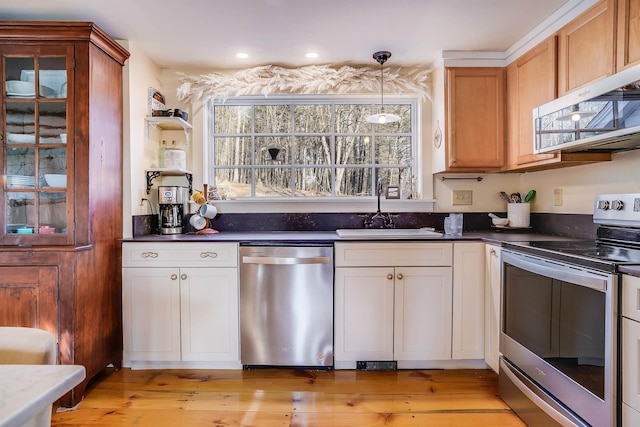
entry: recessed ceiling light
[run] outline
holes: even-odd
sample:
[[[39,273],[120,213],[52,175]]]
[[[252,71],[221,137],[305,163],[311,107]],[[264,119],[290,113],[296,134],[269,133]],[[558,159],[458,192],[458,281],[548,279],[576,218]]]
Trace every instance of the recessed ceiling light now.
[[[319,56],[317,52],[308,52],[304,55],[308,58],[311,59],[317,58]]]
[[[250,56],[246,53],[240,52],[238,53],[236,53],[236,57],[242,59],[246,59]]]

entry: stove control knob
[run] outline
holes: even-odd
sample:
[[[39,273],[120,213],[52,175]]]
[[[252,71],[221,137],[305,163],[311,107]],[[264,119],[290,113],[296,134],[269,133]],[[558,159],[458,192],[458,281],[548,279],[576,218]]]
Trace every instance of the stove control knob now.
[[[609,201],[605,200],[601,200],[599,201],[598,202],[598,206],[597,204],[598,209],[605,210],[609,210],[610,206],[610,205]]]
[[[624,207],[624,202],[621,200],[616,200],[612,201],[612,209],[617,210],[622,210]]]

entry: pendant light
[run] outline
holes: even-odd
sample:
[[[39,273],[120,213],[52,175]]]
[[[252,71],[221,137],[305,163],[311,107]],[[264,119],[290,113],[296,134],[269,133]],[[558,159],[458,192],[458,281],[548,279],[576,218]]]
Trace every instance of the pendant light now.
[[[366,117],[366,121],[370,123],[378,124],[382,124],[394,122],[401,120],[398,115],[385,113],[384,106],[384,101],[383,64],[391,57],[391,53],[387,51],[380,51],[373,54],[373,58],[380,64],[381,82],[381,108],[380,113],[371,115]]]

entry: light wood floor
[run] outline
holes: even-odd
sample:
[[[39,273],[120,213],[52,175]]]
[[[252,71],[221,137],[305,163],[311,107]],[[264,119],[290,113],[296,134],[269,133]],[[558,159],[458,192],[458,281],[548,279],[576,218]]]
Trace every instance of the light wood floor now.
[[[403,370],[383,372],[379,371],[329,371],[274,369],[240,370],[151,370],[135,371],[123,369],[116,372],[106,371],[90,383],[86,396],[76,409],[59,412],[54,408],[51,426],[190,426],[296,427],[317,426],[337,427],[374,426],[401,426],[462,427],[466,426],[525,427],[497,395],[497,375],[489,370]]]

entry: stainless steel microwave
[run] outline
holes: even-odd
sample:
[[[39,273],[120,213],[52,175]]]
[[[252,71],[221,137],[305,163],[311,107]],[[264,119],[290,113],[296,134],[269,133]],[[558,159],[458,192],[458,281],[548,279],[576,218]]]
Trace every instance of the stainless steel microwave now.
[[[609,77],[602,79],[534,109],[533,114],[534,138],[534,153],[571,152],[612,152],[636,149],[640,149],[640,65],[626,69]]]

